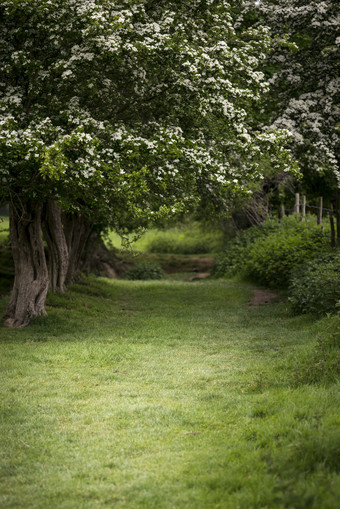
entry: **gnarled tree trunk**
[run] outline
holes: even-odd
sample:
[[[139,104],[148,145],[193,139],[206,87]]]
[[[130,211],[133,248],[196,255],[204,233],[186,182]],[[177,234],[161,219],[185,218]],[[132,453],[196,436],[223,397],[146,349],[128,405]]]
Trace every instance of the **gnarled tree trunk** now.
[[[46,314],[45,308],[45,304],[48,287],[48,273],[41,228],[42,204],[30,201],[26,201],[18,205],[10,204],[10,236],[15,269],[15,278],[10,302],[7,309],[5,324],[10,327],[23,327],[29,324],[30,320],[35,317]]]
[[[82,255],[86,250],[88,241],[92,233],[93,225],[81,215],[69,214],[64,214],[63,219],[64,232],[68,249],[68,266],[66,278],[66,284],[71,284],[75,282],[80,272],[82,261]]]
[[[47,262],[49,277],[49,289],[53,292],[65,292],[66,288],[65,284],[69,262],[69,252],[63,228],[62,219],[62,214],[61,210],[57,204],[51,200],[49,200],[44,207],[44,218],[42,222],[43,234],[47,244]]]

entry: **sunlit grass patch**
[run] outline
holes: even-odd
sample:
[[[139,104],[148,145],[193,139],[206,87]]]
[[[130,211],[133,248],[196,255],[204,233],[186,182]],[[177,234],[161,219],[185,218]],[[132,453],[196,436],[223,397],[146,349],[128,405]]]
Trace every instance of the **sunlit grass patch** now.
[[[6,218],[0,217],[0,242],[2,242],[7,239],[8,239],[9,235],[9,220]]]
[[[203,254],[216,253],[220,251],[223,245],[223,233],[219,230],[206,230],[196,222],[192,222],[162,229],[153,228],[148,230],[137,240],[131,244],[131,248],[136,251],[143,252],[150,252],[160,254]],[[115,248],[122,249],[122,239],[118,234],[112,231],[108,236],[108,240]],[[132,241],[135,235],[131,234],[128,238]]]

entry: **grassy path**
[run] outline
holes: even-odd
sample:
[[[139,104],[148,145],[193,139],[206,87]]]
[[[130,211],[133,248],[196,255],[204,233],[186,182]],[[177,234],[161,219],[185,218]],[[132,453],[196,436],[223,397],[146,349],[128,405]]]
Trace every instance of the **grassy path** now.
[[[308,317],[290,317],[284,303],[272,303],[248,310],[246,304],[251,294],[250,288],[229,282],[135,282],[94,280],[77,286],[64,295],[49,296],[48,317],[23,330],[0,329],[1,388],[0,455],[0,508],[153,508],[157,509],[184,508],[296,508],[335,509],[340,498],[339,461],[339,392],[337,386],[325,387],[293,384],[298,358],[308,356],[321,327]],[[0,311],[4,310],[6,301],[2,298]]]

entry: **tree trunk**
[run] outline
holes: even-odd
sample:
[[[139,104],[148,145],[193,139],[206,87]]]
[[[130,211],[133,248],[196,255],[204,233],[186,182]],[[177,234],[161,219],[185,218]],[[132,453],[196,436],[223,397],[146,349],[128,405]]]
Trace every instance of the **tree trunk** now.
[[[107,248],[100,235],[100,231],[93,230],[87,244],[87,248],[84,253],[82,259],[82,270],[87,274],[91,273],[96,275],[113,279],[118,279],[134,264],[122,258],[121,258]]]
[[[82,256],[86,249],[88,241],[92,232],[93,225],[82,216],[80,215],[68,214],[64,214],[63,221],[65,236],[68,249],[69,258],[68,259],[68,267],[66,277],[66,284],[71,284],[75,282],[79,276],[82,262]]]
[[[42,204],[34,202],[28,201],[24,203],[20,203],[20,207],[13,204],[10,205],[10,236],[15,269],[15,278],[10,302],[7,309],[5,324],[10,327],[23,327],[28,325],[32,318],[46,314],[45,308],[45,304],[48,287],[48,274],[41,228]]]
[[[57,204],[50,199],[45,206],[45,216],[42,223],[44,238],[47,244],[47,262],[49,277],[49,289],[54,292],[65,292],[66,290],[65,282],[67,274],[69,259],[69,254],[62,223],[62,215],[61,210]]]

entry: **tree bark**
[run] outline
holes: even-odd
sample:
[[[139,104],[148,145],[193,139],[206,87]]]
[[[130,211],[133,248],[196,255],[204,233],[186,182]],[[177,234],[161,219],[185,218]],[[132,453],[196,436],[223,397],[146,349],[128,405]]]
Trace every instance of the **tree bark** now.
[[[62,222],[62,214],[61,210],[57,204],[50,199],[45,206],[44,213],[45,211],[44,218],[42,223],[44,238],[47,244],[47,262],[49,277],[49,289],[53,292],[65,292],[67,288],[65,284],[69,261],[69,253]]]
[[[87,248],[84,253],[82,259],[82,270],[87,274],[91,273],[96,275],[113,279],[119,279],[133,264],[133,263],[117,256],[113,251],[108,249],[101,238],[100,231],[93,230],[87,244]]]
[[[31,319],[46,314],[45,305],[49,281],[43,241],[41,228],[42,204],[36,202],[28,201],[19,205],[10,204],[10,237],[15,270],[15,276],[13,288],[10,301],[6,313],[5,319],[5,324],[10,327],[23,327],[28,325]]]
[[[78,278],[80,273],[82,262],[82,255],[86,250],[88,241],[92,233],[93,225],[82,216],[73,214],[63,214],[63,223],[67,247],[68,247],[68,266],[65,280],[66,284],[73,284]]]

